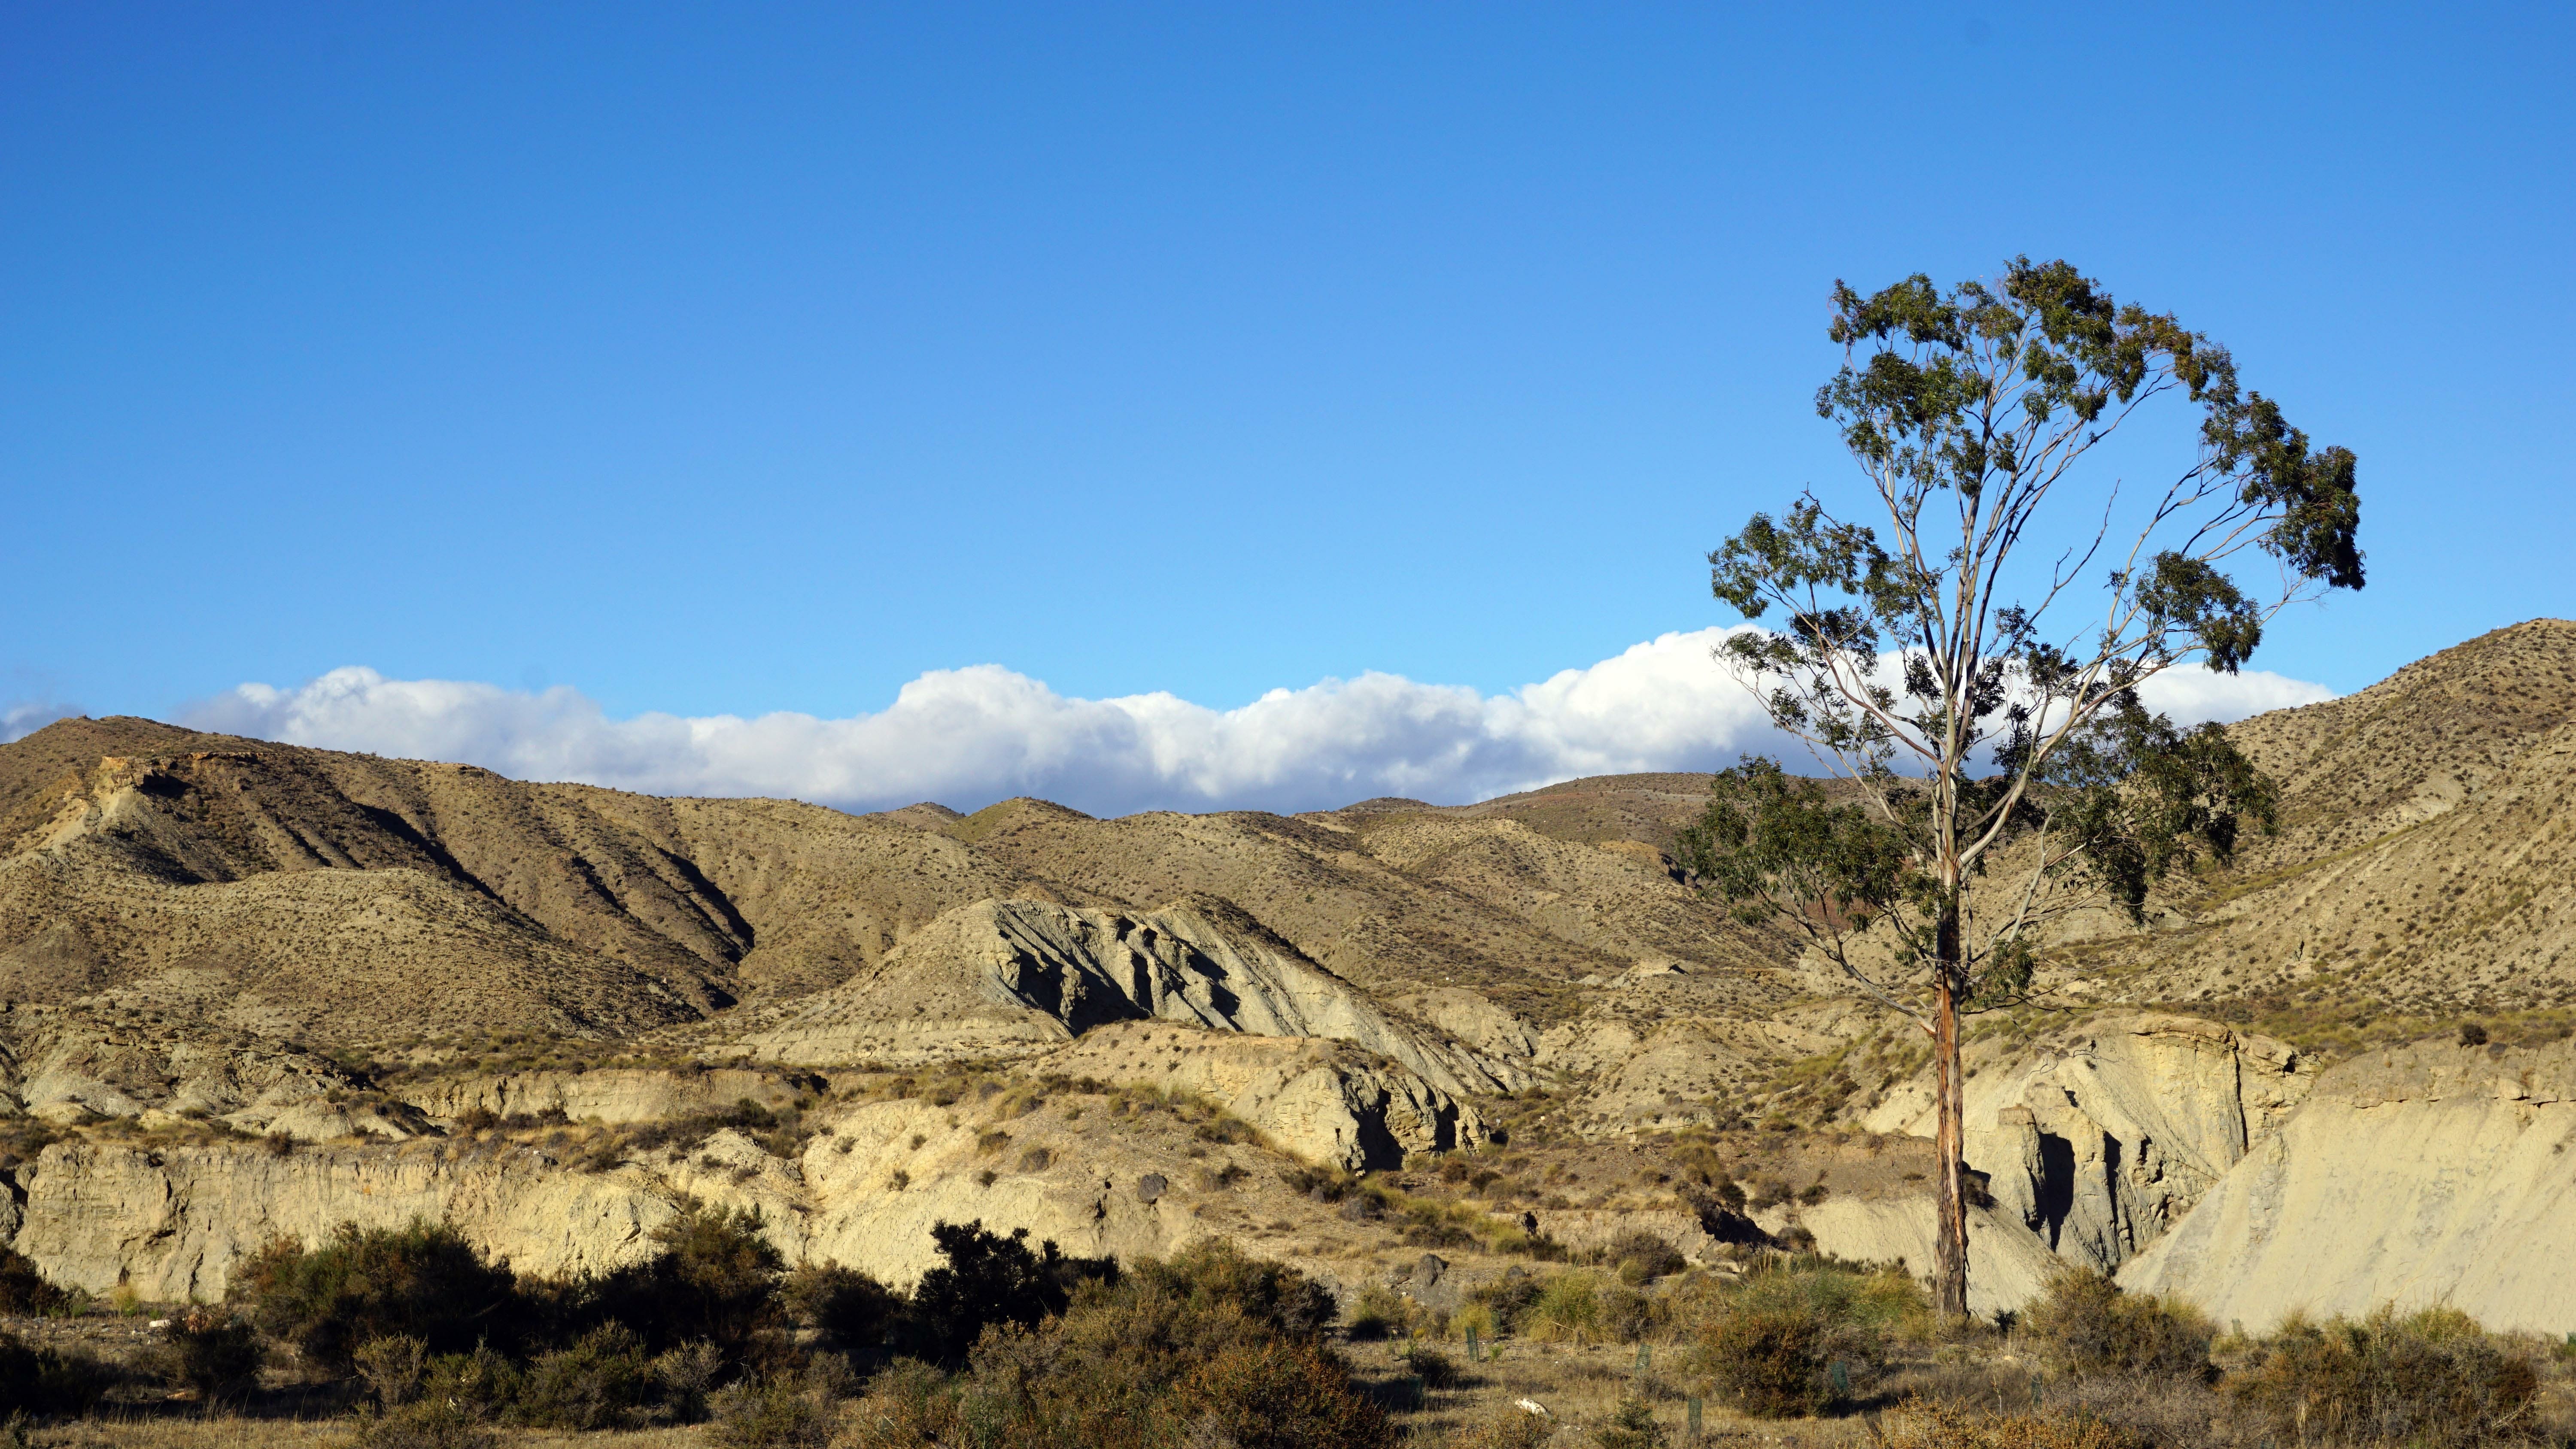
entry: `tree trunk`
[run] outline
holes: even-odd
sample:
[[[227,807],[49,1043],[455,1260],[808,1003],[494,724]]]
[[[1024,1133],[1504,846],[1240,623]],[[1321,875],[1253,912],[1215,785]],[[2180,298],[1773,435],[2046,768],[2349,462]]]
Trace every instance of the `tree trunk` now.
[[[1935,998],[1934,1051],[1938,1105],[1936,1147],[1941,1159],[1937,1213],[1936,1261],[1933,1287],[1936,1311],[1946,1320],[1966,1316],[1968,1256],[1964,1188],[1964,1101],[1959,1024],[1959,993],[1962,984],[1960,928],[1955,902],[1945,907],[1937,927],[1938,973]]]

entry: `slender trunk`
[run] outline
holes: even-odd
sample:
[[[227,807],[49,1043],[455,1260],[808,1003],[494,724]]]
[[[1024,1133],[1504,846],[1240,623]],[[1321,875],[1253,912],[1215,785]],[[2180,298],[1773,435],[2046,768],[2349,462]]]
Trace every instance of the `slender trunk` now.
[[[1959,995],[1962,985],[1960,930],[1955,895],[1943,911],[1937,927],[1938,965],[1935,999],[1934,1044],[1938,1106],[1936,1148],[1941,1160],[1934,1290],[1936,1311],[1947,1320],[1967,1314],[1968,1247],[1965,1215],[1964,1112],[1959,1023]]]

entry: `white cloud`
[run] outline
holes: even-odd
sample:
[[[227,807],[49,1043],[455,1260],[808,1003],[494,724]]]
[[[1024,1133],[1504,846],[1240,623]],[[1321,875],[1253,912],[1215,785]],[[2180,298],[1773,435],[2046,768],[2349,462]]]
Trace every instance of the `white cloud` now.
[[[0,744],[12,743],[57,720],[77,716],[80,712],[76,707],[43,702],[18,704],[0,708]]]
[[[1271,692],[1239,709],[1216,711],[1163,692],[1101,700],[1062,697],[1041,682],[992,664],[928,672],[904,686],[887,710],[840,720],[803,715],[607,718],[595,703],[568,687],[532,693],[479,683],[390,680],[365,667],[340,668],[291,690],[247,683],[192,710],[186,722],[203,728],[328,748],[475,763],[518,778],[581,781],[660,794],[792,797],[866,810],[931,798],[964,810],[1017,794],[1034,794],[1104,815],[1149,808],[1322,808],[1383,794],[1457,803],[1591,774],[1716,768],[1751,750],[1804,757],[1771,731],[1753,699],[1710,658],[1725,629],[1663,635],[1611,658],[1496,696],[1379,673]],[[2186,723],[2331,698],[2329,690],[2272,674],[2218,676],[2178,671],[2150,684],[2150,701]]]

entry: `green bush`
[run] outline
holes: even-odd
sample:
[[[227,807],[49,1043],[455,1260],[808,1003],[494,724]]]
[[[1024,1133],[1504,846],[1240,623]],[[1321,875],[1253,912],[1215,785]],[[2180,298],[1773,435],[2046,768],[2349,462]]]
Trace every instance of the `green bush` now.
[[[237,1402],[255,1391],[266,1354],[256,1328],[249,1323],[212,1309],[192,1308],[169,1324],[158,1354],[161,1368],[171,1378],[196,1390],[206,1402]]]
[[[442,1355],[429,1362],[419,1401],[451,1405],[478,1423],[496,1419],[515,1405],[525,1375],[503,1354],[480,1344],[469,1353]]]
[[[513,1345],[527,1320],[507,1265],[490,1263],[455,1229],[418,1220],[401,1229],[363,1229],[344,1223],[320,1246],[308,1249],[291,1240],[278,1240],[250,1259],[234,1280],[256,1323],[270,1334],[297,1345],[309,1363],[328,1372],[348,1373],[357,1347],[373,1338],[416,1337],[434,1354],[460,1353],[487,1339]]]
[[[907,1306],[905,1300],[869,1275],[831,1262],[804,1265],[787,1273],[779,1285],[779,1298],[788,1315],[800,1326],[815,1331],[826,1344],[843,1351],[878,1350],[899,1328]]]
[[[86,1355],[30,1346],[12,1332],[0,1331],[0,1417],[16,1411],[38,1416],[82,1414],[94,1407],[116,1380],[112,1371]]]
[[[1118,1267],[1113,1259],[1082,1259],[1065,1256],[1050,1239],[1035,1253],[1026,1246],[1026,1229],[1016,1229],[1006,1238],[983,1229],[980,1220],[965,1224],[935,1223],[932,1236],[945,1261],[922,1276],[913,1295],[908,1327],[920,1356],[948,1364],[961,1363],[988,1326],[1007,1324],[1027,1328],[1066,1309],[1074,1286],[1087,1280],[1114,1280]]]
[[[1868,1394],[1883,1368],[1890,1337],[1920,1338],[1930,1332],[1931,1315],[1921,1287],[1901,1271],[1872,1269],[1812,1257],[1796,1259],[1759,1272],[1701,1302],[1692,1362],[1726,1402],[1755,1417],[1783,1417],[1825,1410],[1851,1394]],[[1833,1370],[1838,1363],[1844,1370],[1839,1384]]]
[[[1321,1310],[1300,1274],[1247,1260],[1227,1248],[1185,1253],[1167,1263],[1140,1263],[1128,1275],[1076,1284],[1064,1312],[1031,1328],[996,1321],[986,1328],[960,1378],[944,1385],[922,1365],[899,1362],[884,1372],[849,1416],[849,1436],[858,1446],[969,1442],[995,1449],[1122,1449],[1138,1444],[1229,1443],[1245,1449],[1322,1445],[1383,1449],[1394,1441],[1385,1416],[1317,1332]]]
[[[1133,1268],[1133,1274],[1181,1298],[1192,1307],[1205,1308],[1218,1303],[1229,1304],[1276,1333],[1305,1337],[1319,1336],[1338,1314],[1338,1306],[1331,1291],[1287,1265],[1248,1257],[1227,1239],[1209,1239],[1186,1248],[1167,1261],[1142,1259]]]
[[[1661,1236],[1641,1231],[1633,1231],[1622,1235],[1611,1244],[1604,1257],[1615,1268],[1622,1282],[1632,1286],[1643,1286],[1663,1277],[1682,1272],[1687,1265],[1680,1252]]]
[[[427,1368],[426,1341],[416,1336],[396,1335],[371,1339],[360,1345],[352,1354],[355,1369],[381,1407],[390,1410],[417,1399]]]
[[[1720,1315],[1707,1324],[1700,1335],[1698,1361],[1722,1399],[1748,1415],[1767,1419],[1817,1413],[1834,1405],[1843,1396],[1831,1376],[1831,1365],[1869,1351],[1863,1334],[1806,1309],[1746,1307]]]
[[[1362,1341],[1378,1340],[1409,1331],[1418,1313],[1417,1305],[1384,1284],[1370,1283],[1362,1288],[1351,1307],[1347,1330],[1352,1339]]]
[[[1613,1276],[1584,1271],[1572,1271],[1548,1276],[1538,1282],[1536,1292],[1514,1316],[1514,1331],[1533,1338],[1583,1343],[1628,1342],[1642,1338],[1652,1320],[1651,1303],[1642,1295]]]
[[[1327,1445],[1343,1449],[1368,1449],[1397,1442],[1383,1410],[1355,1388],[1345,1367],[1318,1343],[1302,1339],[1250,1340],[1228,1344],[1181,1380],[1161,1404],[1165,1417],[1190,1424],[1203,1438],[1248,1449],[1304,1449]],[[1211,1428],[1225,1436],[1221,1440],[1205,1431]]]
[[[1649,1405],[1641,1398],[1629,1396],[1620,1401],[1610,1423],[1594,1431],[1594,1442],[1601,1449],[1661,1449],[1667,1438],[1664,1430],[1653,1418]]]
[[[2043,1297],[2029,1307],[2020,1322],[2046,1362],[2058,1372],[2071,1375],[2117,1374],[2208,1379],[2214,1372],[2208,1355],[2216,1327],[2194,1309],[2150,1295],[2125,1293],[2109,1276],[2093,1269],[2069,1269],[2056,1274]]]
[[[778,1375],[737,1384],[716,1394],[712,1403],[711,1442],[727,1449],[829,1449],[841,1418],[839,1404],[851,1385],[848,1370],[839,1361],[825,1358],[798,1375]]]
[[[592,1328],[611,1321],[629,1326],[656,1352],[693,1342],[712,1342],[731,1365],[751,1361],[756,1343],[781,1324],[781,1307],[776,1296],[784,1260],[762,1234],[763,1221],[757,1209],[709,1208],[693,1200],[650,1234],[658,1250],[649,1260],[612,1271],[573,1296],[586,1299],[569,1317]]]
[[[2404,1316],[2385,1306],[2359,1322],[2337,1319],[2322,1325],[2293,1320],[2265,1343],[2255,1364],[2228,1384],[2235,1401],[2282,1440],[2438,1446],[2490,1444],[2540,1439],[2546,1433],[2533,1411],[2541,1384],[2532,1361],[2455,1310],[2431,1309]]]
[[[637,1428],[649,1423],[661,1387],[639,1336],[622,1324],[614,1323],[593,1330],[568,1348],[542,1354],[529,1365],[518,1387],[510,1418],[530,1427],[585,1431]]]

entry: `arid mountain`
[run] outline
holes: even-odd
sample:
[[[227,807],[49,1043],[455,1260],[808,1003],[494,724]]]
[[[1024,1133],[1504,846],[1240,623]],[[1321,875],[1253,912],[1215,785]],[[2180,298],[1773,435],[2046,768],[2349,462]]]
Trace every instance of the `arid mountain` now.
[[[2236,735],[2283,787],[2282,834],[2254,842],[2235,870],[2211,876],[2171,901],[2185,918],[2139,944],[2119,993],[2132,999],[2374,1002],[2399,1011],[2431,1015],[2565,1006],[2576,999],[2576,623],[2546,619],[2497,631],[2418,662],[2352,697],[2260,717],[2236,727]]]
[[[786,801],[667,799],[109,720],[66,720],[0,750],[0,1120],[0,1233],[69,1281],[211,1293],[263,1233],[438,1211],[530,1264],[612,1262],[683,1193],[764,1208],[788,1256],[827,1252],[899,1277],[919,1269],[929,1222],[977,1216],[1113,1251],[1163,1251],[1205,1230],[1251,1234],[1335,1282],[1392,1281],[1425,1242],[1458,1254],[1461,1281],[1499,1270],[1533,1232],[1573,1246],[1649,1230],[1700,1256],[1758,1233],[1867,1259],[1927,1252],[1922,1052],[1905,1029],[1769,934],[1739,927],[1680,880],[1668,850],[1704,800],[1704,775],[1594,777],[1461,808],[1386,798],[1304,815],[1150,812],[1108,821],[1026,798],[965,815],[931,802],[866,817]],[[2516,1323],[2540,1327],[2576,1281],[2498,1287],[2473,1270],[2496,1222],[2567,1221],[2576,1181],[2544,1140],[2562,1126],[2564,1041],[2576,1019],[2576,625],[2545,620],[2471,640],[2349,698],[2244,722],[2236,732],[2283,787],[2282,832],[2158,896],[2146,930],[2104,911],[2051,960],[2051,999],[1979,1033],[1968,1154],[1994,1194],[1975,1220],[1981,1309],[2013,1306],[2067,1258],[2182,1287],[2257,1319],[2302,1280],[2259,1208],[2285,1192],[2332,1204],[2352,1165],[2333,1153],[2377,1102],[2372,1053],[2440,1031],[2406,1109],[2447,1124],[2371,1192],[2410,1205],[2325,1299],[2405,1285],[2410,1241],[2439,1244],[2429,1290],[2484,1294]],[[1323,1171],[1373,1171],[1409,1194],[1402,1222],[1322,1207]],[[2505,1206],[2406,1185],[2443,1174],[2512,1195]],[[2511,1163],[2477,1157],[2489,1117],[2519,1123]],[[1750,1219],[1721,1207],[1721,1173],[1754,1190]],[[2481,1115],[2449,1102],[2474,1050]]]

